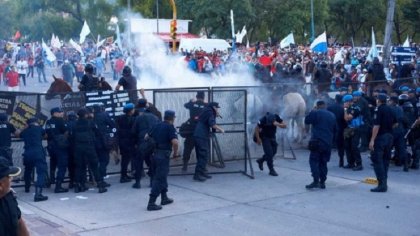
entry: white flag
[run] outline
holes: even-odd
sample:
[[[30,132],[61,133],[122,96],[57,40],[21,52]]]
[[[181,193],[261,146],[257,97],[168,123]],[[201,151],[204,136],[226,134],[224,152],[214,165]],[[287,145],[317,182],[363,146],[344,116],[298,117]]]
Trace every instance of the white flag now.
[[[115,42],[114,41],[114,45],[116,43],[118,46],[118,47],[122,53],[122,43],[121,39],[120,30],[118,24],[117,24],[116,28],[116,32],[117,36],[116,34],[117,37]]]
[[[50,49],[45,43],[43,39],[42,40],[42,47],[43,49],[46,53],[46,59],[51,62],[55,61],[56,59],[56,57]]]
[[[244,26],[241,32],[239,32],[235,35],[236,37],[236,43],[242,43],[243,41],[243,39],[247,33],[246,26]]]
[[[80,35],[80,39],[79,43],[82,44],[85,40],[87,35],[91,34],[89,33],[91,32],[89,27],[86,21],[84,21],[84,24],[81,31]]]
[[[80,45],[79,45],[71,39],[70,38],[69,44],[70,42],[70,45],[80,53],[81,53],[82,57],[84,55],[82,49]]]
[[[280,43],[280,48],[282,48],[289,47],[291,43],[292,44],[295,44],[294,36],[293,33],[291,33],[283,39]]]
[[[102,40],[97,42],[96,47],[97,49],[97,51],[99,47],[103,45],[106,40],[106,38]]]
[[[410,47],[409,37],[407,34],[407,37],[405,41],[402,46],[405,47]]]
[[[373,62],[373,58],[378,57],[378,50],[377,50],[375,34],[372,26],[372,44],[367,57],[366,60],[371,62],[372,60]]]

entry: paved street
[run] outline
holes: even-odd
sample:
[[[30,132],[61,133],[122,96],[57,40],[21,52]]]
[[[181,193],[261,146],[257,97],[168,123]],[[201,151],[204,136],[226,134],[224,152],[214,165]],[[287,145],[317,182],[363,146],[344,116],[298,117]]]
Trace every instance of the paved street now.
[[[308,162],[308,151],[296,150],[297,160],[276,159],[275,163],[279,177],[270,177],[267,170],[255,172],[255,179],[251,179],[241,174],[215,174],[212,179],[204,183],[193,182],[191,176],[169,176],[169,195],[174,198],[175,203],[164,207],[160,212],[146,212],[149,191],[147,178],[142,180],[142,190],[133,190],[130,184],[119,184],[119,176],[111,176],[108,180],[112,185],[108,193],[99,194],[94,190],[77,194],[73,193],[55,194],[49,188],[45,192],[51,198],[45,202],[36,203],[32,201],[33,195],[24,193],[23,188],[18,188],[19,203],[33,235],[78,235],[82,236],[99,235],[271,235],[398,235],[420,235],[420,189],[419,185],[420,171],[403,172],[402,168],[393,166],[389,170],[389,193],[372,193],[368,190],[374,186],[361,182],[367,177],[374,177],[374,173],[369,161],[364,154],[364,170],[359,172],[337,168],[337,158],[335,153],[329,165],[330,169],[326,190],[308,191],[303,187],[311,181]],[[242,163],[227,163],[227,170],[238,170],[244,167]],[[179,169],[173,168],[171,173],[179,173]],[[209,171],[221,171],[216,168]]]

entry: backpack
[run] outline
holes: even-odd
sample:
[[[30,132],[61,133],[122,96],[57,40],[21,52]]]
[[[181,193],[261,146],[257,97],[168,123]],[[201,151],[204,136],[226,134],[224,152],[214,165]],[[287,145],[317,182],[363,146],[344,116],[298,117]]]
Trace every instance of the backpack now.
[[[195,123],[190,120],[190,119],[183,123],[182,123],[179,129],[179,133],[181,137],[185,138],[192,135],[194,133],[195,127]]]

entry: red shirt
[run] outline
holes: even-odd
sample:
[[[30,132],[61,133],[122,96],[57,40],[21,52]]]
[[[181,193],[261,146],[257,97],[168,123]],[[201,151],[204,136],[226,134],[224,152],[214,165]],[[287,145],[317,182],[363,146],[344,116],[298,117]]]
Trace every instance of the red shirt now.
[[[116,60],[115,63],[115,71],[118,73],[122,71],[125,65],[125,63],[123,59],[120,58]]]
[[[262,65],[266,67],[271,65],[272,61],[271,57],[264,55],[260,57],[259,61]]]
[[[15,87],[19,85],[19,74],[15,71],[10,71],[6,74],[7,82],[7,83],[9,87]]]

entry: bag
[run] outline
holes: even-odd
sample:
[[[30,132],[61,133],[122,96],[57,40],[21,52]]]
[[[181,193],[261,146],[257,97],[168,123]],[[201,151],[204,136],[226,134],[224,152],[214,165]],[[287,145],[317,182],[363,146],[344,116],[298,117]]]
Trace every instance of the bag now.
[[[55,143],[56,144],[58,148],[64,149],[69,147],[70,145],[67,135],[63,134],[57,134],[59,135],[54,135],[54,139]]]
[[[309,141],[308,148],[311,151],[318,151],[320,147],[320,141],[316,139],[313,139]]]
[[[139,152],[142,157],[144,158],[149,156],[153,154],[153,153],[156,148],[156,141],[150,136],[148,136],[142,144],[140,144],[139,148]]]
[[[114,148],[117,144],[118,142],[117,135],[113,132],[108,132],[104,134],[103,135],[103,144],[105,149],[110,150]]]
[[[182,123],[179,129],[179,133],[182,138],[185,138],[192,135],[194,132],[195,128],[195,124],[189,120],[185,121],[187,122]]]

